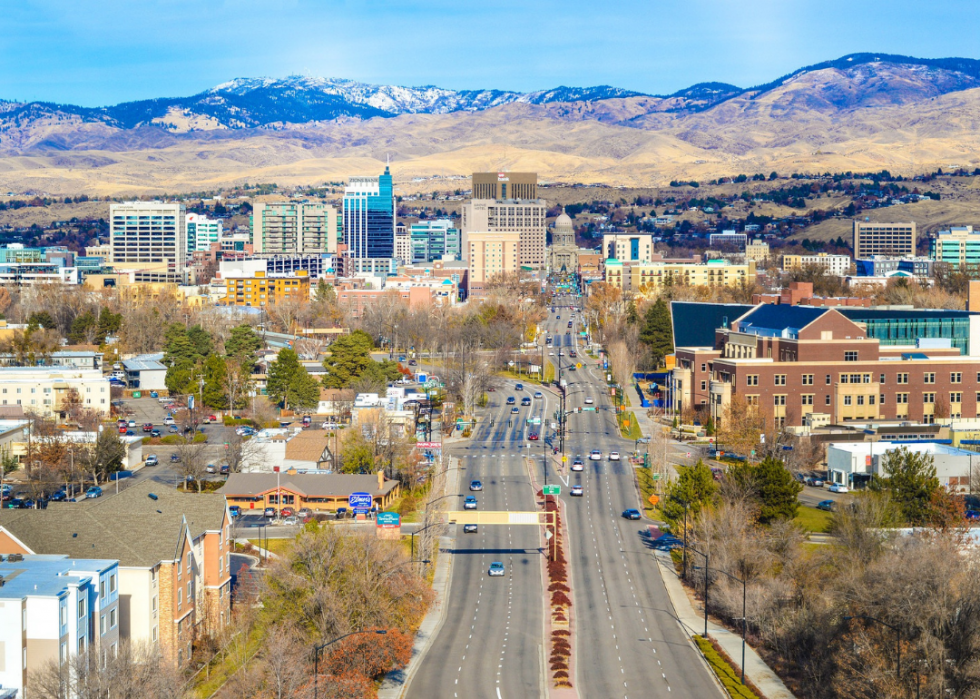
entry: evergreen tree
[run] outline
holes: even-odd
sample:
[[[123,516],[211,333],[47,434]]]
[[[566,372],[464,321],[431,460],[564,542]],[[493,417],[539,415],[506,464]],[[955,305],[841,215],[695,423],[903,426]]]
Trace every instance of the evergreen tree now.
[[[293,350],[287,348],[280,351],[277,358],[269,367],[267,381],[267,393],[271,400],[277,404],[282,403],[284,408],[288,408],[289,388],[294,377],[302,368],[299,362],[297,353]]]
[[[666,521],[676,529],[678,524],[684,521],[685,504],[691,515],[695,515],[705,507],[710,504],[717,491],[717,486],[710,468],[699,459],[694,466],[678,467],[679,477],[669,485],[662,506],[662,510]]]
[[[636,306],[635,301],[631,298],[627,306],[626,315],[626,320],[627,324],[632,325],[636,325],[639,321],[639,315]]]
[[[187,336],[193,346],[198,358],[203,358],[208,356],[213,350],[213,340],[210,334],[199,325],[195,325],[187,330]]]
[[[89,333],[94,330],[97,324],[97,319],[89,312],[76,316],[72,323],[68,335],[68,339],[71,344],[82,344],[87,341]]]
[[[669,307],[663,298],[659,298],[647,312],[640,333],[640,340],[649,347],[654,365],[660,367],[665,356],[673,351],[672,325]]]
[[[228,372],[225,360],[219,354],[210,354],[204,363],[204,373],[203,402],[205,406],[217,409],[224,409],[228,407],[229,401],[226,389]]]
[[[913,526],[925,524],[929,519],[931,512],[930,502],[940,487],[932,455],[912,452],[904,446],[887,453],[884,457],[881,467],[883,478],[874,477],[870,486],[875,491],[889,490],[893,500],[898,506],[906,522]]]
[[[96,332],[95,340],[97,344],[102,345],[106,342],[106,337],[119,331],[122,325],[123,318],[122,314],[115,314],[107,307],[103,307],[99,314]]]
[[[314,299],[318,303],[332,305],[336,302],[336,295],[334,287],[323,279],[320,279],[317,284]]]
[[[290,380],[287,390],[287,402],[296,410],[315,410],[319,404],[321,384],[309,374],[305,367],[300,365]]]
[[[370,351],[374,345],[368,333],[359,330],[338,339],[330,346],[330,354],[322,363],[329,373],[324,378],[324,385],[329,388],[343,388],[362,375],[374,361],[370,357]]]
[[[754,467],[754,479],[755,487],[760,503],[760,508],[758,518],[760,523],[766,524],[778,519],[793,519],[796,515],[799,504],[798,495],[803,488],[802,484],[796,481],[785,467],[782,461],[770,456]]]
[[[45,311],[32,313],[28,321],[28,330],[47,329],[56,329],[56,324],[49,312]]]
[[[225,342],[225,350],[228,357],[237,359],[244,365],[254,364],[256,355],[262,347],[262,341],[251,326],[244,324],[232,328],[229,337]]]

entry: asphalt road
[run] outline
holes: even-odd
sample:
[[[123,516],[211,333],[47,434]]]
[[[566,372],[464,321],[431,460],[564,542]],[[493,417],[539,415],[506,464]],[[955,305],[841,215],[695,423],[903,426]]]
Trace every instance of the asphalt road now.
[[[461,525],[456,527],[451,585],[445,621],[408,689],[408,697],[485,697],[490,699],[541,697],[544,677],[543,610],[541,531],[531,526],[483,526],[474,534],[463,534]],[[481,510],[533,511],[534,497],[522,458],[525,431],[522,424],[529,414],[541,415],[546,407],[540,398],[514,416],[504,402],[509,394],[518,398],[534,394],[530,386],[523,393],[502,389],[492,393],[488,414],[494,416],[494,425],[483,419],[472,439],[451,451],[460,463],[460,494],[454,508],[462,509],[463,496],[474,494]],[[488,577],[488,568],[493,561],[501,561],[506,567],[505,577]],[[472,493],[468,490],[471,480],[482,480],[484,490]]]
[[[583,367],[561,375],[568,380],[566,410],[583,407],[588,396],[594,400],[597,412],[571,414],[564,448],[570,463],[576,455],[584,459],[585,471],[558,477],[566,505],[573,590],[574,641],[577,663],[574,681],[582,698],[645,697],[690,697],[694,699],[723,696],[705,664],[677,622],[654,556],[641,536],[649,522],[622,519],[623,509],[640,506],[628,457],[635,445],[619,436],[609,393],[600,370],[581,351],[577,360]],[[562,358],[563,369],[575,335],[565,335],[568,309],[561,309],[562,320],[551,319],[545,327],[556,335],[567,357]],[[583,485],[583,497],[569,497],[567,488],[577,483]],[[602,450],[602,461],[590,461],[587,456],[592,449]],[[609,451],[620,451],[622,461],[608,461]]]

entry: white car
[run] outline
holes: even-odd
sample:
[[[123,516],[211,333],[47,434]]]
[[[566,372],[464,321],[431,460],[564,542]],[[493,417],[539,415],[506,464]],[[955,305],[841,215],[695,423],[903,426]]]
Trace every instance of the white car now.
[[[837,484],[835,483],[830,485],[829,490],[830,492],[841,493],[848,493],[849,491],[847,486],[842,484]]]
[[[571,467],[571,471],[575,472],[579,472],[584,471],[584,465],[580,459],[576,459]]]
[[[621,458],[619,452],[615,451],[611,451],[613,452],[610,452],[609,457],[608,457],[610,461],[619,461]]]
[[[579,496],[579,497],[583,496],[583,489],[582,485],[575,485],[571,487],[570,494],[572,496]]]
[[[590,397],[589,397],[584,400],[586,405],[593,405],[594,403],[594,399]]]
[[[598,450],[594,450],[590,452],[589,459],[593,461],[600,461],[602,458],[602,452]]]

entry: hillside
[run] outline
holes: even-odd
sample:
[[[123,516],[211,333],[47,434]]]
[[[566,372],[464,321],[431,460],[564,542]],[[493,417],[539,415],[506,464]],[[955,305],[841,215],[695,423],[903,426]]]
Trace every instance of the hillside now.
[[[704,180],[741,173],[891,170],[903,174],[980,165],[980,62],[969,59],[925,59],[857,54],[799,70],[764,86],[748,89],[708,82],[665,96],[650,96],[609,87],[556,89],[531,93],[378,86],[321,78],[235,80],[193,97],[146,101],[95,109],[46,104],[0,103],[0,191],[107,194],[166,193],[252,182],[311,184],[377,172],[388,155],[401,190],[449,188],[438,177],[467,175],[475,170],[536,170],[545,181],[623,186],[660,186],[676,178]]]

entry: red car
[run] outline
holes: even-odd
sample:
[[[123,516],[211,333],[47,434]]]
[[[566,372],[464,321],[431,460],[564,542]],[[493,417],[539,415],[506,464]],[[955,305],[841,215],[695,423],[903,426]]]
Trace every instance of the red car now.
[[[123,425],[118,428],[119,433],[122,434],[126,434],[127,430],[127,425]]]
[[[539,437],[538,433],[531,433],[528,435],[528,439],[534,441],[538,441]]]
[[[152,431],[154,428],[152,423],[146,423],[142,425],[142,430],[144,433],[148,433]]]

